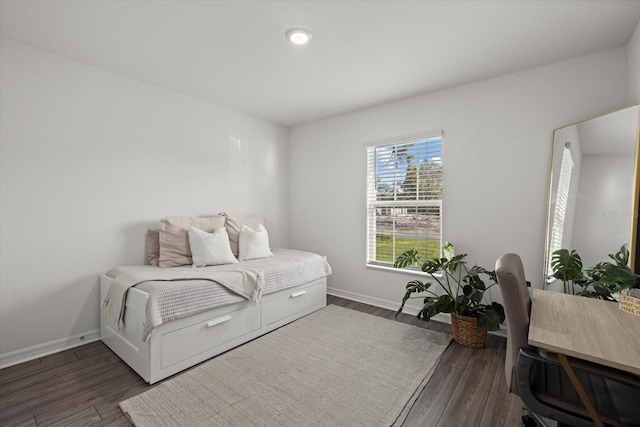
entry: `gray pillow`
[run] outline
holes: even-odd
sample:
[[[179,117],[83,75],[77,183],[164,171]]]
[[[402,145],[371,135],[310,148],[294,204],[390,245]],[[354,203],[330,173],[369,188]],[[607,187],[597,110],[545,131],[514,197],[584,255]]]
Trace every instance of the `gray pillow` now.
[[[159,266],[159,254],[160,250],[159,235],[159,229],[148,229],[146,235],[146,246],[147,260],[150,265],[155,266]]]

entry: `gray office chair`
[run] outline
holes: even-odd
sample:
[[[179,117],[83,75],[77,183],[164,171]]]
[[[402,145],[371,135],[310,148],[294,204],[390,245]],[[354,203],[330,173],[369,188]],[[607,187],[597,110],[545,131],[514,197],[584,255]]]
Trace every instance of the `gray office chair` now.
[[[519,396],[524,404],[533,414],[538,424],[545,425],[539,416],[558,421],[559,425],[578,427],[589,427],[595,425],[556,355],[528,345],[528,335],[531,306],[531,299],[526,284],[522,262],[517,254],[510,253],[499,258],[495,266],[498,282],[502,292],[507,321],[507,348],[505,364],[505,373],[509,391]],[[640,426],[640,377],[631,374],[569,357],[570,364],[604,426]],[[526,416],[522,420],[526,427],[532,425],[533,419]]]

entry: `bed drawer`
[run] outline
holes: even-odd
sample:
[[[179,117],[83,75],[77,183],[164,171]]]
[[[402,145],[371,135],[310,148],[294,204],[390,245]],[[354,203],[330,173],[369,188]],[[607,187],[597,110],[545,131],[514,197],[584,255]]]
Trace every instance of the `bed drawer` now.
[[[257,307],[252,305],[241,309],[217,316],[212,316],[212,318],[177,330],[166,333],[161,336],[161,365],[163,369],[174,364],[203,352],[211,349],[244,335],[260,329],[261,325],[261,307],[258,303]]]
[[[326,292],[323,279],[302,288],[295,288],[283,291],[275,295],[270,296],[268,300],[264,302],[264,308],[266,312],[266,324],[268,325],[275,322],[297,313],[308,309],[319,304],[323,304],[326,298]]]

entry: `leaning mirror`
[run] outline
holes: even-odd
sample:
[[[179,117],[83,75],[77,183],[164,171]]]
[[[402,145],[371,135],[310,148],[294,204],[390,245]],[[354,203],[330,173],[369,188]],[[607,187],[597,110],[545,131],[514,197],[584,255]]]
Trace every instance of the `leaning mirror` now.
[[[640,114],[640,104],[592,119],[554,130],[545,255],[545,269],[546,285],[554,289],[551,265],[551,254],[558,249],[574,249],[581,255],[584,267],[591,266],[608,259],[608,254],[617,252],[623,244],[630,248],[632,265],[636,257],[638,198],[638,157]]]

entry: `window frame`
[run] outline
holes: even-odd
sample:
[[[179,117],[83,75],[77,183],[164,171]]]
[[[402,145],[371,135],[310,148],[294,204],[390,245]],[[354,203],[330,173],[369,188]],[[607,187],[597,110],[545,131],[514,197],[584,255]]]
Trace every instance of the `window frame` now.
[[[416,199],[404,200],[379,200],[376,186],[378,174],[376,167],[376,158],[375,150],[381,147],[395,148],[399,146],[422,142],[437,141],[441,146],[439,155],[440,173],[443,173],[444,141],[444,133],[441,129],[427,132],[396,137],[365,143],[366,153],[367,187],[366,194],[366,267],[424,274],[417,265],[399,269],[393,268],[393,262],[380,261],[376,259],[377,240],[376,209],[381,208],[398,208],[409,207],[418,209],[437,207],[440,224],[438,235],[439,240],[438,256],[441,256],[443,237],[442,228],[443,210],[443,199],[442,190],[444,186],[442,174],[440,178],[440,190],[441,194],[439,199],[419,199],[419,189],[416,193]],[[392,257],[394,261],[400,253],[395,253],[396,246],[395,241],[392,247]],[[392,235],[394,239],[396,235],[394,222]],[[428,151],[430,147],[428,145],[423,149]],[[394,192],[394,198],[398,194]]]

